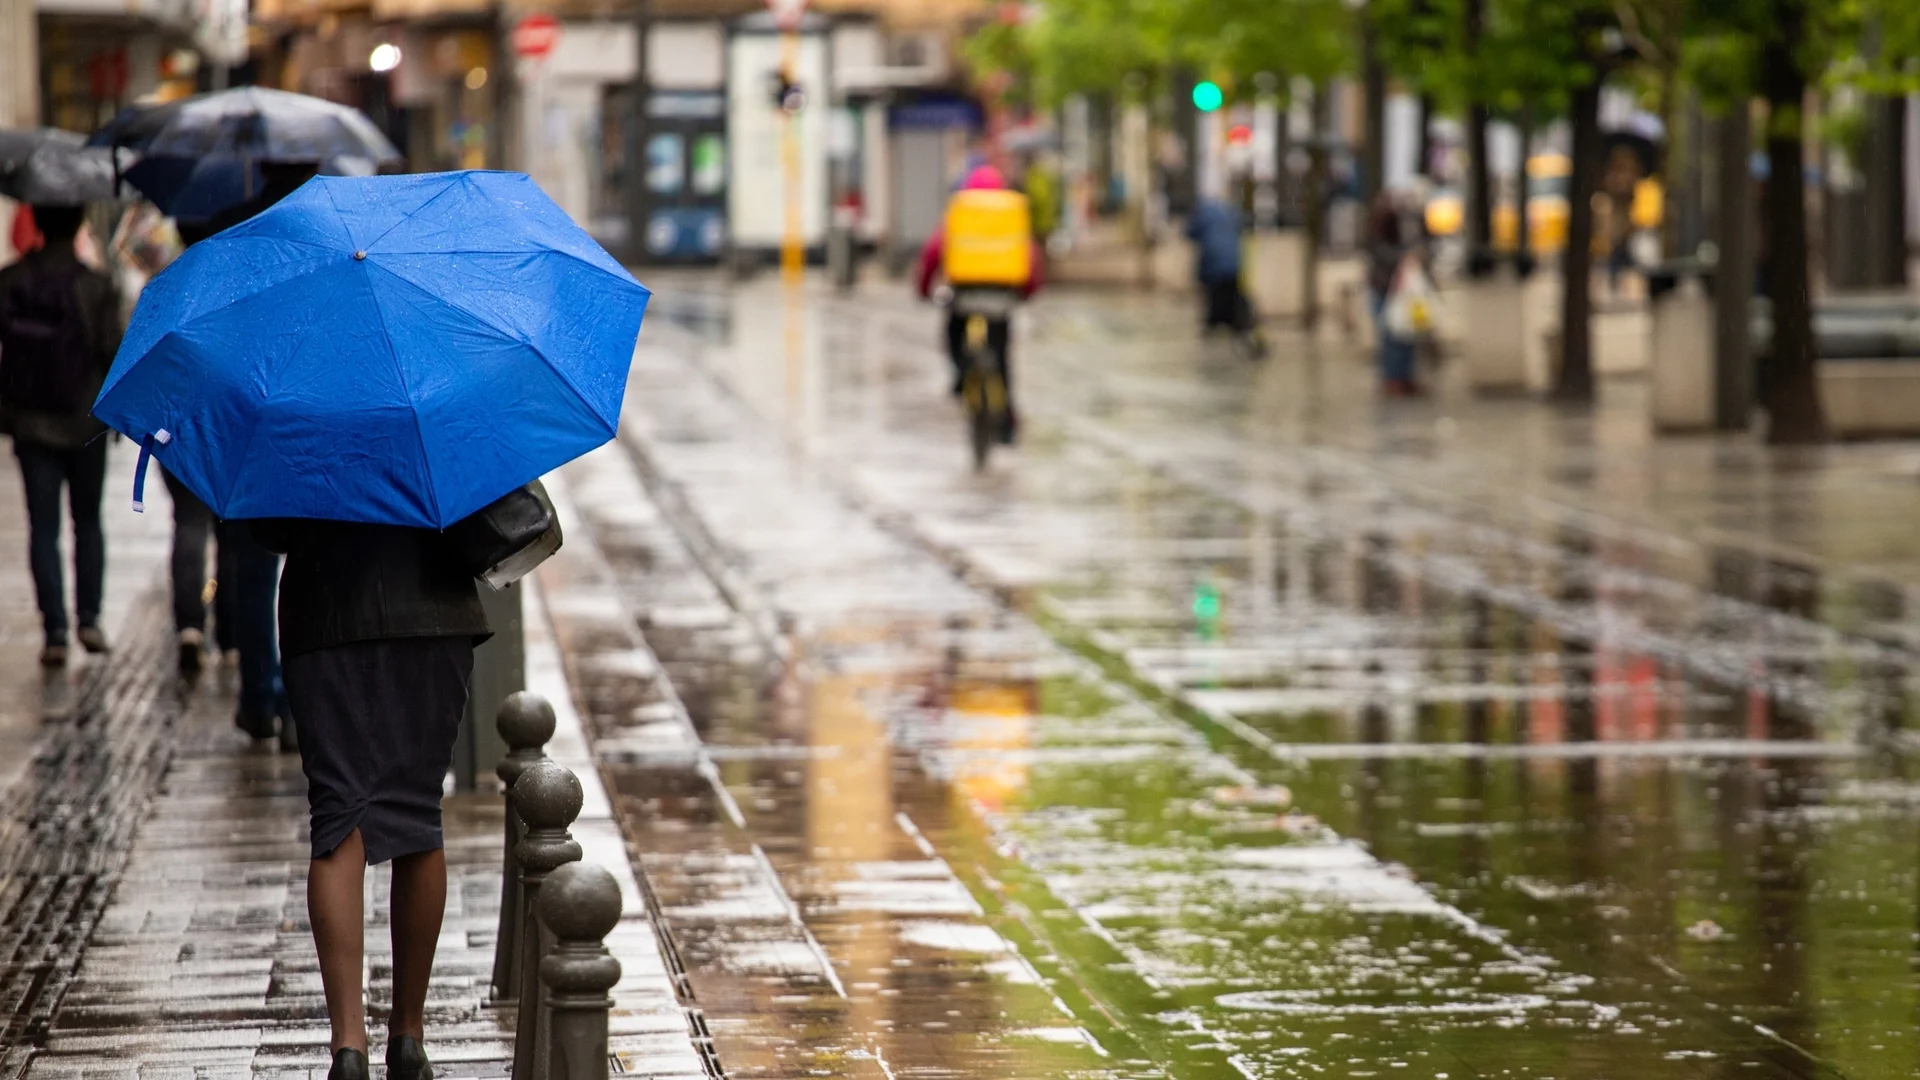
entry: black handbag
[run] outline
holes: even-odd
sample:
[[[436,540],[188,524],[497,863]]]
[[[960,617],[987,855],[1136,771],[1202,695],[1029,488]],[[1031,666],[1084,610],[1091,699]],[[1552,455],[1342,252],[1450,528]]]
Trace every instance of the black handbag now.
[[[560,548],[564,539],[557,514],[542,484],[537,480],[513,491],[446,529],[444,533],[466,571],[497,592],[526,575]]]

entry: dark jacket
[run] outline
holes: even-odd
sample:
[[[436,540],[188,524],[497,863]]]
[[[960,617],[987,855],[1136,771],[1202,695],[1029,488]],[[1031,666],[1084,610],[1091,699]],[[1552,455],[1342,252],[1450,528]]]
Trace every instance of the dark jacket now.
[[[1239,214],[1219,200],[1208,199],[1201,202],[1189,217],[1185,235],[1198,246],[1196,276],[1203,284],[1237,278],[1241,271],[1241,227]]]
[[[118,292],[109,277],[83,267],[74,286],[93,373],[88,403],[102,385],[122,339]],[[81,448],[107,429],[85,409],[75,413],[49,413],[0,404],[0,431],[12,435],[17,441],[68,450]],[[60,271],[78,264],[70,245],[61,245],[58,250],[40,249],[0,271],[0,321],[6,318],[5,306],[10,292],[31,275]]]
[[[399,526],[294,519],[253,521],[254,535],[267,547],[288,555],[281,577],[278,620],[283,657],[361,641],[401,638],[469,636],[477,643],[491,634],[473,578],[458,562],[440,532]]]

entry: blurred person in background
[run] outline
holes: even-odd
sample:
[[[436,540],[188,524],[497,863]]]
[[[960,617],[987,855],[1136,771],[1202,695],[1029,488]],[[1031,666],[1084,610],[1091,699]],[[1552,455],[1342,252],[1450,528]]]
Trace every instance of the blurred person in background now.
[[[1405,220],[1398,202],[1390,191],[1382,190],[1376,196],[1370,209],[1366,229],[1365,248],[1370,309],[1376,335],[1376,361],[1382,392],[1390,396],[1409,396],[1421,392],[1415,377],[1415,343],[1390,332],[1383,316],[1403,261],[1415,247],[1415,231]]]
[[[1196,245],[1196,276],[1203,295],[1202,334],[1223,328],[1234,334],[1252,356],[1264,355],[1265,348],[1250,301],[1242,287],[1242,218],[1236,210],[1219,199],[1207,198],[1202,200],[1188,220],[1185,236]]]
[[[205,527],[211,522],[219,550],[216,597],[227,596],[216,612],[216,630],[238,650],[240,685],[235,726],[255,740],[278,738],[283,751],[297,749],[297,735],[284,685],[274,609],[280,569],[279,555],[262,545],[245,522],[214,522],[210,511],[181,486],[169,483],[192,499],[184,518],[176,516],[175,557],[173,564],[177,624],[186,615],[186,625],[178,625],[182,669],[199,659],[188,660],[189,648],[199,648],[204,635],[187,633],[195,627],[191,620],[204,588],[204,557]],[[189,245],[254,217],[293,192],[318,172],[318,162],[263,162],[261,168],[264,184],[260,195],[223,211],[207,223],[180,227],[181,238]],[[200,626],[204,626],[204,607],[199,607]]]
[[[44,244],[0,272],[0,429],[12,436],[25,492],[30,537],[29,559],[45,637],[40,662],[49,669],[66,665],[69,655],[69,624],[60,551],[63,490],[74,528],[75,635],[88,652],[106,654],[110,647],[99,624],[104,588],[105,544],[101,513],[108,445],[105,428],[89,412],[121,341],[119,299],[111,279],[81,263],[75,248],[84,215],[81,207],[39,206],[32,213]]]
[[[936,279],[942,272],[946,243],[945,224],[929,237],[920,254],[916,276],[917,292],[922,299],[931,299]],[[1018,424],[1014,407],[1014,377],[1011,363],[1009,326],[1004,318],[991,323],[990,346],[998,352],[1007,397],[1008,427],[1005,438],[1011,442]],[[948,353],[954,371],[953,396],[960,397],[967,368],[966,349],[966,313],[949,307],[946,326]],[[961,185],[961,191],[1006,190],[1008,186],[999,170],[991,165],[979,165],[971,171]],[[1021,300],[1030,299],[1040,286],[1042,277],[1041,250],[1028,238],[1031,248],[1029,277],[1017,290]],[[951,287],[965,288],[968,282],[947,282]]]

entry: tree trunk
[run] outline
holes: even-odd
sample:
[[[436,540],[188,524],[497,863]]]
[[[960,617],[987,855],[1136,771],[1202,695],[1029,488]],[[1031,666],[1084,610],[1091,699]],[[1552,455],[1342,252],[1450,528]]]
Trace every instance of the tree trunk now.
[[[1715,317],[1715,427],[1720,430],[1746,431],[1751,423],[1754,401],[1750,306],[1754,275],[1752,192],[1749,162],[1752,146],[1751,107],[1743,97],[1731,106],[1727,115],[1713,121],[1715,140],[1715,218],[1713,236],[1719,254],[1713,282]]]
[[[1417,159],[1415,169],[1417,175],[1431,179],[1433,173],[1433,143],[1430,129],[1432,123],[1434,108],[1433,96],[1429,93],[1423,93],[1418,97],[1417,120]]]
[[[1662,258],[1670,258],[1678,254],[1679,220],[1673,208],[1677,201],[1674,197],[1685,169],[1693,167],[1693,160],[1699,152],[1697,131],[1682,132],[1679,125],[1678,76],[1677,65],[1667,65],[1661,69],[1659,77],[1659,117],[1666,136],[1664,153],[1656,169],[1664,192],[1668,193],[1663,205],[1660,229]]]
[[[1302,325],[1310,331],[1317,325],[1320,313],[1318,282],[1318,260],[1325,245],[1326,227],[1326,195],[1329,166],[1327,146],[1331,127],[1330,104],[1325,84],[1314,84],[1310,114],[1313,130],[1308,134],[1309,164],[1302,184],[1301,199],[1304,222],[1305,242],[1302,246],[1301,299]]]
[[[1528,165],[1532,156],[1535,119],[1534,107],[1530,104],[1523,107],[1519,120],[1519,141],[1520,165],[1515,197],[1517,220],[1516,258],[1521,265],[1530,267],[1533,255],[1530,219],[1531,186]]]
[[[1488,115],[1484,105],[1474,104],[1468,110],[1465,137],[1469,169],[1466,214],[1470,252],[1484,252],[1491,249],[1493,208],[1492,181],[1488,159],[1487,137]]]
[[[1907,112],[1907,100],[1902,94],[1868,97],[1869,123],[1868,143],[1864,160],[1868,257],[1867,277],[1871,285],[1884,288],[1905,288],[1908,276],[1908,254],[1905,206],[1907,191],[1905,171]]]
[[[1467,240],[1470,253],[1487,253],[1492,248],[1492,185],[1487,143],[1488,112],[1484,103],[1476,100],[1469,103],[1466,120],[1465,147],[1470,169],[1466,197]],[[1464,49],[1470,60],[1477,58],[1484,27],[1484,0],[1464,0]]]
[[[1762,48],[1760,77],[1769,105],[1766,145],[1770,169],[1764,191],[1767,292],[1771,303],[1773,330],[1762,400],[1769,417],[1768,442],[1792,445],[1822,442],[1826,434],[1816,375],[1808,271],[1809,255],[1803,162],[1803,107],[1808,81],[1794,54],[1805,33],[1804,0],[1783,0],[1775,5],[1774,33]]]
[[[1325,195],[1328,155],[1322,138],[1316,137],[1310,149],[1310,163],[1303,182],[1301,195],[1305,220],[1305,242],[1302,246],[1301,289],[1301,319],[1304,327],[1311,331],[1317,324],[1320,313],[1317,275],[1319,257],[1325,243],[1326,220]]]
[[[1595,392],[1592,358],[1591,309],[1592,247],[1595,223],[1592,205],[1601,153],[1599,106],[1604,75],[1597,71],[1588,83],[1575,90],[1572,96],[1572,147],[1569,183],[1569,216],[1565,250],[1562,255],[1563,284],[1560,363],[1552,396],[1566,402],[1591,402]]]
[[[1364,14],[1361,20],[1364,109],[1364,125],[1361,163],[1360,192],[1363,207],[1370,208],[1376,196],[1384,187],[1384,157],[1386,72],[1378,54],[1377,35],[1372,16]]]

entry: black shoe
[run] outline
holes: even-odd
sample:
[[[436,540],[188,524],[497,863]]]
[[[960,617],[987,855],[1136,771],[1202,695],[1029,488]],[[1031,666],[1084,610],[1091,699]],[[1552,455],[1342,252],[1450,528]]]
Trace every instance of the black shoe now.
[[[204,656],[204,634],[200,629],[190,627],[180,630],[177,635],[178,669],[181,676],[190,679],[195,677],[201,672]]]
[[[392,1037],[386,1049],[387,1080],[433,1080],[434,1074],[419,1038],[407,1035]]]
[[[256,740],[273,739],[277,734],[277,725],[276,718],[270,715],[257,715],[243,708],[235,712],[235,726],[250,738]]]
[[[350,1048],[340,1048],[334,1052],[333,1061],[329,1073],[328,1080],[370,1080],[370,1067],[367,1057],[363,1052]]]

